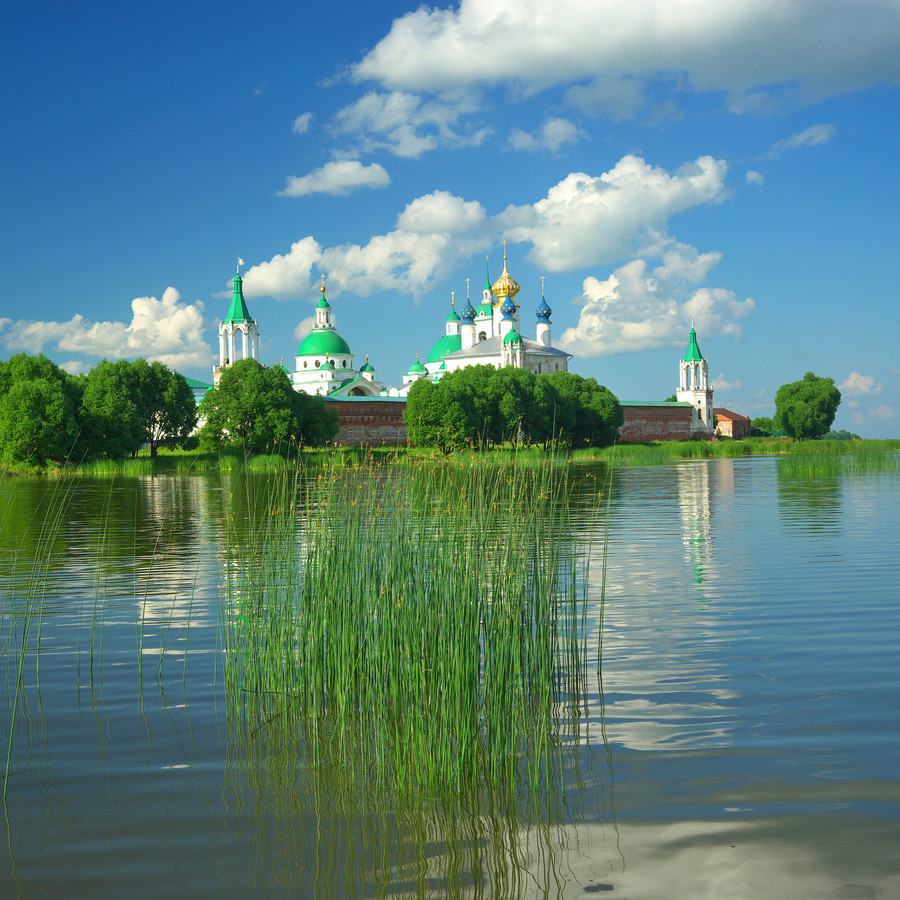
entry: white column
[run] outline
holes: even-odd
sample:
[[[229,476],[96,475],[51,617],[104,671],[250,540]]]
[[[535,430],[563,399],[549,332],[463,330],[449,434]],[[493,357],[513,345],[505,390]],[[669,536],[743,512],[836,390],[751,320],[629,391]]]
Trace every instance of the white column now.
[[[248,341],[249,335],[246,327],[241,329],[242,343],[242,358],[247,360],[248,356]]]

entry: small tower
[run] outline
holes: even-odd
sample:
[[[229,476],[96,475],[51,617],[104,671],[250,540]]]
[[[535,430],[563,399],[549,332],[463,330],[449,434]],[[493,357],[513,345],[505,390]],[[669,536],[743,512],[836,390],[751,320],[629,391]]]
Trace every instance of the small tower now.
[[[491,290],[496,299],[493,310],[494,334],[503,334],[499,327],[506,315],[503,308],[504,304],[507,299],[512,303],[513,309],[512,315],[514,323],[518,327],[518,306],[514,300],[520,288],[508,272],[506,251],[504,242],[504,260],[503,271],[500,277],[492,286]]]
[[[446,336],[456,336],[460,335],[461,319],[455,308],[455,301],[454,292],[451,292],[451,310],[446,319]]]
[[[461,348],[464,350],[470,349],[476,343],[476,331],[475,320],[477,313],[471,303],[469,295],[469,278],[466,279],[467,291],[467,298],[465,307],[460,315],[461,321],[460,331],[461,339]]]
[[[239,269],[243,261],[239,261],[236,274],[233,279],[234,293],[227,317],[219,323],[219,364],[213,368],[213,376],[214,386],[218,385],[222,372],[236,360],[249,358],[258,359],[259,349],[259,338],[257,322],[250,316],[242,291],[242,281]],[[240,334],[240,346],[238,346],[237,334]]]
[[[507,295],[500,307],[500,312],[502,317],[499,324],[499,333],[500,337],[504,338],[509,334],[513,332],[517,332],[515,319],[516,307],[515,303],[511,297]]]
[[[703,357],[697,342],[696,332],[692,325],[689,336],[689,345],[686,353],[679,365],[680,373],[679,388],[676,394],[677,400],[690,402],[696,408],[696,414],[692,421],[691,434],[711,435],[714,433],[713,414],[713,392],[709,385],[708,376],[708,363]]]
[[[493,308],[495,300],[491,287],[488,265],[488,257],[486,257],[486,282],[483,292],[483,300],[477,311],[474,321],[475,327],[475,343],[480,342],[494,336],[493,317]]]
[[[546,348],[552,346],[551,337],[551,310],[546,301],[544,295],[544,280],[545,276],[541,276],[542,286],[542,294],[541,301],[536,311],[537,320],[536,331],[536,341]]]

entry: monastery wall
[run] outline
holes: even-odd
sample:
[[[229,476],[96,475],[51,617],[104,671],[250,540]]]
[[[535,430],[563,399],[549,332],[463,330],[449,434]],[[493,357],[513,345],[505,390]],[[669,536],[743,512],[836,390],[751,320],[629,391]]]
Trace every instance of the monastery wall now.
[[[692,440],[691,428],[694,412],[693,406],[686,404],[656,405],[647,405],[623,403],[624,421],[619,430],[620,440],[624,442],[646,442],[668,440]]]
[[[339,430],[334,440],[337,444],[354,445],[376,445],[405,446],[407,442],[407,427],[403,417],[406,400],[354,398],[325,399],[326,406],[337,411]]]

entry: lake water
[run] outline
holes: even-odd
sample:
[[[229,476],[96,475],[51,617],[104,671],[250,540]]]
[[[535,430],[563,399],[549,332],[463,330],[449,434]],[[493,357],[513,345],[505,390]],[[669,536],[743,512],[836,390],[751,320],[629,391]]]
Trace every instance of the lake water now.
[[[614,470],[608,511],[597,499],[605,468],[577,467],[572,517],[590,551],[589,646],[597,647],[605,537],[606,570],[602,674],[591,671],[583,716],[561,723],[559,781],[538,804],[499,805],[478,797],[398,802],[354,791],[340,772],[306,767],[291,735],[239,731],[230,718],[222,686],[220,618],[222,522],[226,510],[240,518],[254,502],[254,479],[204,476],[77,480],[63,491],[43,479],[0,480],[0,642],[5,680],[0,762],[10,761],[6,800],[0,807],[0,896],[71,898],[373,896],[704,898],[808,897],[837,898],[900,897],[900,561],[900,477],[895,473],[796,478],[784,475],[779,458],[750,457]],[[44,612],[22,626],[28,603]]]

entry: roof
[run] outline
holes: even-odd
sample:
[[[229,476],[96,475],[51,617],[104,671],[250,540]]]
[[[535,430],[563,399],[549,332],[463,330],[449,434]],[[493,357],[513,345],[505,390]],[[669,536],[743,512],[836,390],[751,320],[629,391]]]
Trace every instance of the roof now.
[[[503,342],[502,337],[494,336],[483,341],[477,343],[471,348],[464,350],[460,349],[454,352],[445,354],[448,359],[458,359],[500,356]],[[526,353],[540,356],[563,358],[572,358],[570,354],[556,348],[546,346],[528,338],[520,337],[521,342]]]
[[[521,342],[521,337],[514,327],[510,329],[510,330],[503,339],[503,344],[510,344],[517,343]]]
[[[193,390],[210,390],[214,387],[211,384],[197,380],[188,376],[183,376],[189,387]]]
[[[684,359],[685,362],[698,362],[704,359],[698,345],[696,337],[696,330],[692,327],[690,331],[690,337],[689,346]]]
[[[427,363],[437,363],[446,355],[461,349],[461,336],[458,334],[454,335],[446,335],[439,339],[433,346],[426,360]]]
[[[298,350],[297,356],[352,355],[350,348],[344,339],[332,329],[314,329],[303,341]]]
[[[225,323],[251,323],[254,321],[250,316],[242,291],[242,280],[239,273],[234,276],[234,293],[227,317],[222,321]]]
[[[750,421],[749,417],[734,412],[725,408],[714,408],[713,411],[716,416],[721,419],[726,419],[732,421]]]
[[[625,400],[619,400],[620,405],[624,407],[658,407],[662,408],[669,407],[677,408],[682,407],[689,407],[693,409],[693,405],[687,401],[655,401]]]

